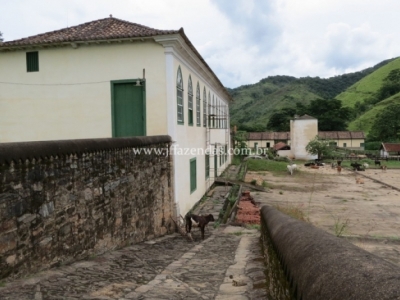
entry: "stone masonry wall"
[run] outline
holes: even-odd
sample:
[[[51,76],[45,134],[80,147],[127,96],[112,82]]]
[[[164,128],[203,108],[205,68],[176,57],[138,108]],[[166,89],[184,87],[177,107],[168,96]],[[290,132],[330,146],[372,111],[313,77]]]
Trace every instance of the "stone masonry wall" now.
[[[347,241],[315,227],[309,223],[294,219],[272,207],[266,205],[261,208],[262,232],[261,231],[267,268],[267,280],[271,279],[268,284],[269,294],[275,299],[313,300],[317,299],[336,300],[377,300],[400,299],[400,268],[396,265],[361,249]]]
[[[129,243],[134,243],[166,234],[171,228],[170,217],[173,213],[173,202],[171,166],[172,162],[168,152],[171,141],[169,136],[84,140],[17,143],[0,144],[0,278],[11,276],[18,276],[66,263],[123,246]],[[145,149],[152,152],[144,154]],[[133,151],[141,151],[140,155]]]

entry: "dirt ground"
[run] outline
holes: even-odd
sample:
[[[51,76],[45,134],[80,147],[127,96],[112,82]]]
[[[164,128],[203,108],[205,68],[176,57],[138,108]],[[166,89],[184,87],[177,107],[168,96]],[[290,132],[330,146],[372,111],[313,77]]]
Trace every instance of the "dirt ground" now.
[[[263,183],[271,189],[270,193],[252,192],[255,201],[264,204],[285,206],[299,208],[312,224],[329,232],[343,237],[358,246],[400,266],[400,191],[373,180],[378,180],[400,189],[400,170],[390,169],[383,171],[379,169],[368,169],[364,172],[355,172],[343,169],[340,175],[328,165],[317,169],[312,169],[298,165],[298,170],[292,175],[275,176],[268,172],[247,172],[245,181],[250,182],[256,178],[258,185]]]

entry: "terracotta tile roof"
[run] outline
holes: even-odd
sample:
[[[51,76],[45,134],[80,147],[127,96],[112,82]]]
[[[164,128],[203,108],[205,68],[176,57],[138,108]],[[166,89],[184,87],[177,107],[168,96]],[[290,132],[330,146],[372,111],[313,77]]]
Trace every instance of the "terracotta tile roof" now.
[[[159,30],[111,17],[109,17],[62,29],[12,41],[4,42],[0,45],[1,48],[13,46],[27,46],[49,44],[54,44],[66,42],[93,41],[142,37],[148,37],[157,35],[174,34],[180,33],[180,30]]]
[[[365,139],[365,137],[364,132],[360,131],[350,131],[350,133],[353,139]]]
[[[290,132],[250,132],[248,135],[248,140],[290,140]]]
[[[263,140],[274,140],[274,132],[263,132]]]
[[[319,137],[325,139],[337,140],[340,139],[365,139],[364,132],[360,131],[319,131],[318,134]],[[248,140],[290,140],[290,132],[250,132],[248,136]]]
[[[282,142],[280,142],[276,144],[273,146],[274,149],[278,151],[279,150],[281,150],[285,148],[289,149],[290,147],[286,144]]]
[[[360,131],[319,131],[318,134],[319,137],[325,139],[330,139],[334,140],[341,139],[365,139],[365,137],[364,132]]]
[[[382,147],[386,150],[384,151],[391,152],[400,152],[400,143],[382,143],[382,146],[381,149]]]
[[[295,120],[308,120],[317,119],[313,117],[306,114],[302,116],[296,118]]]
[[[261,140],[262,133],[260,132],[249,132],[248,135],[248,140]]]
[[[336,131],[319,131],[318,134],[319,137],[323,139],[331,139],[335,140],[338,139],[338,136]]]
[[[275,138],[274,136],[274,140],[286,140],[290,139],[290,132],[274,132]]]

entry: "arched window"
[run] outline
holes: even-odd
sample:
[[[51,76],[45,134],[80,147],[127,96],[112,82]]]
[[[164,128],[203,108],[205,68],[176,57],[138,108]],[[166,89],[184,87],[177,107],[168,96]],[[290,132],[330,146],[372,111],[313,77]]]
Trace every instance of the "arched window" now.
[[[191,126],[193,126],[193,92],[191,76],[189,74],[188,87],[188,124]]]
[[[184,124],[184,111],[183,92],[183,82],[181,69],[179,66],[177,74],[177,118],[178,124]]]
[[[217,122],[216,123],[217,128],[220,128],[220,102],[217,98],[216,100],[216,110],[217,108],[216,116],[217,114],[216,118]]]
[[[204,86],[203,95],[203,127],[207,127],[207,98],[206,89]]]
[[[211,114],[211,95],[209,90],[208,99],[208,127],[211,127],[211,116],[210,118]]]
[[[215,113],[216,115],[215,107],[216,109],[215,104],[215,99],[213,94],[212,103],[212,128],[215,128]]]
[[[200,89],[199,82],[197,83],[196,96],[196,122],[197,126],[201,126],[201,113],[200,108],[201,110],[201,105],[200,100],[201,102],[200,95]]]

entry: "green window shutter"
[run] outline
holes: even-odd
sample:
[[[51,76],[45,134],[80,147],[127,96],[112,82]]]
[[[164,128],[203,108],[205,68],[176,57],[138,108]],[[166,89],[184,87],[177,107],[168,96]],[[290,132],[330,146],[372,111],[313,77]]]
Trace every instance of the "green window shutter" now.
[[[193,90],[191,77],[189,74],[188,85],[188,124],[189,126],[193,126]]]
[[[184,110],[183,105],[183,91],[178,89],[177,92],[177,105],[178,123],[182,124],[184,123],[184,119],[183,110]]]
[[[189,93],[188,98],[188,124],[191,126],[193,126],[193,95],[190,95]]]
[[[197,186],[196,166],[196,158],[194,158],[190,160],[190,191],[191,193],[196,190]]]
[[[210,155],[206,154],[205,157],[205,170],[206,178],[209,178],[210,174]]]
[[[183,82],[181,69],[179,66],[177,74],[177,120],[178,124],[184,124],[184,111],[183,92]]]
[[[39,62],[38,51],[34,51],[36,52],[28,52],[27,51],[26,56],[27,72],[35,72],[39,71]]]
[[[204,86],[203,95],[203,127],[207,127],[207,99],[206,90]]]

